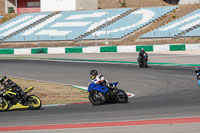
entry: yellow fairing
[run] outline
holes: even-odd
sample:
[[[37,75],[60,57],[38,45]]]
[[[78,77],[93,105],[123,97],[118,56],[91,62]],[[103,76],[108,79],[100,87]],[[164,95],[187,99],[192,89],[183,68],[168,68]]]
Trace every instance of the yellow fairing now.
[[[17,103],[17,104],[12,106],[9,110],[18,109],[27,109],[28,107],[29,106],[24,106],[21,104]]]
[[[39,98],[35,96],[32,96],[30,97],[34,99],[38,101],[36,103],[32,102],[30,103],[32,107],[33,106],[35,108],[39,107],[41,104],[41,102]]]
[[[32,91],[34,87],[32,86],[30,87],[29,87],[23,91],[26,93],[28,93]]]
[[[17,94],[11,91],[7,91],[6,93],[9,94],[15,95]]]
[[[5,110],[8,108],[8,102],[4,99],[5,106],[2,106],[4,105],[0,103],[0,111]]]

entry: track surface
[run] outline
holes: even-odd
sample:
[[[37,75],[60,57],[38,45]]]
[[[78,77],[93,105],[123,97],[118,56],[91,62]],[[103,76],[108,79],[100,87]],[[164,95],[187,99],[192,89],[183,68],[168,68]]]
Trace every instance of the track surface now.
[[[110,64],[86,63],[66,62],[23,60],[7,60],[1,59],[0,62],[1,74],[18,77],[68,84],[72,84],[84,86],[87,86],[87,82],[89,78],[88,72],[92,69],[96,69],[101,73],[106,76],[109,81],[120,81],[119,87],[129,92],[136,94],[135,98],[131,98],[127,104],[113,104],[98,106],[92,106],[90,103],[77,105],[72,105],[52,107],[46,107],[41,110],[35,111],[28,110],[22,111],[16,111],[0,112],[0,127],[9,126],[37,125],[56,124],[95,122],[114,121],[131,120],[154,119],[180,117],[191,117],[200,116],[200,90],[197,85],[195,76],[192,67],[152,66],[147,69],[140,69],[138,66],[130,64],[123,65],[125,64],[118,65]]]

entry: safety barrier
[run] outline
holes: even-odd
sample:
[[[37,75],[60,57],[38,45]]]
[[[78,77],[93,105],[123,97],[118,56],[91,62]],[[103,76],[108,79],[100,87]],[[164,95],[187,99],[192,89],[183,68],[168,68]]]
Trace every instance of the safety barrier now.
[[[75,53],[102,53],[109,52],[126,53],[135,52],[139,52],[141,48],[144,48],[145,51],[155,52],[172,51],[195,51],[200,50],[200,44],[167,44],[163,45],[139,45],[121,46],[105,46],[99,47],[101,46],[83,47],[57,47],[39,48],[19,48],[13,49],[15,48],[5,49],[0,49],[0,54],[56,54]]]

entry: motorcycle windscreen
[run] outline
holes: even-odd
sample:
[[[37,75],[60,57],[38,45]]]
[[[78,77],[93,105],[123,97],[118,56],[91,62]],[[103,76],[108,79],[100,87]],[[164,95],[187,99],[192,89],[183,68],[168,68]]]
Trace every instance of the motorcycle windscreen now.
[[[116,86],[117,86],[119,82],[114,82],[113,85]]]
[[[24,93],[28,93],[32,91],[34,87],[33,86],[26,88],[24,91]]]

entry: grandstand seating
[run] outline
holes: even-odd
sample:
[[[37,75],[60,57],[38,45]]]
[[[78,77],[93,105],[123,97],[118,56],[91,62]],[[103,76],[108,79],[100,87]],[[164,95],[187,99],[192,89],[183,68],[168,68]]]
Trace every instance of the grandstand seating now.
[[[197,10],[182,17],[172,22],[165,25],[145,34],[139,38],[162,38],[173,37],[185,31],[190,28],[199,24],[200,24],[200,9]],[[198,36],[196,35],[200,36],[200,33],[196,34],[195,32],[197,29],[188,33],[186,33],[186,36],[191,36],[193,35]]]
[[[116,17],[123,13],[124,13],[130,10],[130,8],[121,8],[123,9],[118,9],[98,10],[78,11],[65,12],[61,12],[52,17],[37,25],[5,41],[24,41],[25,38],[25,41],[36,41],[41,40],[39,41],[58,40],[73,40],[77,37],[89,31],[94,29],[99,26]]]
[[[182,36],[191,37],[200,37],[200,27],[198,28],[197,28],[189,32]]]
[[[93,34],[86,37],[83,39],[95,39],[95,37],[96,35],[98,39],[103,39],[107,38],[118,39],[139,29],[155,20],[173,10],[179,7],[175,6],[170,6],[168,7],[159,7],[145,8],[141,8],[124,17],[118,21],[100,30],[93,33]]]
[[[23,14],[13,19],[10,19],[12,20],[6,22],[1,25],[0,26],[0,39],[2,39],[2,38],[7,36],[25,27],[32,24],[33,23],[41,19],[50,14],[52,13],[26,13],[28,14]]]

